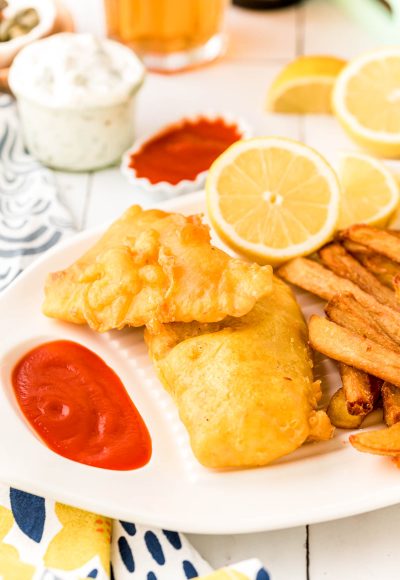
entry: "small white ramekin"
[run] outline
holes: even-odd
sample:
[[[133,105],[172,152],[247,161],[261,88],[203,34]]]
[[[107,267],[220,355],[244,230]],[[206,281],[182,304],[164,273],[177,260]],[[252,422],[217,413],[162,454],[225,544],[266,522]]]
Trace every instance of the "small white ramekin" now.
[[[68,47],[80,37],[90,37],[90,35],[78,35],[70,33],[61,33],[35,42],[26,47],[16,56],[10,70],[9,79],[10,88],[16,97],[25,143],[30,153],[43,164],[55,169],[70,171],[86,171],[98,169],[120,162],[123,153],[135,137],[134,115],[136,104],[136,94],[144,81],[145,71],[141,62],[129,48],[107,39],[101,40],[123,55],[133,74],[121,89],[117,86],[105,94],[100,95],[90,92],[80,101],[68,92],[70,81],[66,75],[66,89],[60,98],[54,98],[47,90],[39,89],[34,77],[26,79],[24,73],[30,62],[35,62],[45,49],[57,56],[62,42]]]
[[[136,172],[133,168],[129,166],[131,156],[139,151],[146,142],[170,129],[177,127],[187,121],[194,121],[202,119],[213,120],[221,119],[227,126],[232,125],[236,126],[240,134],[240,139],[245,139],[252,136],[252,132],[250,127],[244,120],[228,113],[221,114],[214,112],[208,112],[185,116],[178,120],[170,123],[154,133],[137,140],[132,147],[125,152],[122,158],[121,171],[128,181],[142,192],[152,194],[157,200],[170,199],[182,195],[200,190],[204,188],[208,170],[203,171],[196,176],[193,180],[183,180],[176,184],[172,184],[165,181],[154,183],[143,177],[137,177]]]

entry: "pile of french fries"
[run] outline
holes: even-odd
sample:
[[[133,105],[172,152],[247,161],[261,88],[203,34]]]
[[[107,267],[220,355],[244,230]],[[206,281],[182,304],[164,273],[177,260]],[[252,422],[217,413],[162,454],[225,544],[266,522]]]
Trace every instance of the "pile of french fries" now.
[[[357,429],[370,412],[382,403],[386,429],[361,432],[350,436],[351,444],[360,451],[392,456],[400,467],[400,231],[384,230],[360,224],[339,232],[334,241],[321,248],[315,259],[297,258],[283,265],[277,272],[283,279],[328,301],[325,310],[327,318],[315,315],[311,316],[309,323],[310,344],[316,350],[338,362],[343,386],[333,395],[327,410],[332,423],[339,428]]]

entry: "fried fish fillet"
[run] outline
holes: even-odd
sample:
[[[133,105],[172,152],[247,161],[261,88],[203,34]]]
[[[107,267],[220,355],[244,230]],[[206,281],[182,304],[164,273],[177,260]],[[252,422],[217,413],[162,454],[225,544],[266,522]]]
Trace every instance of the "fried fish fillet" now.
[[[272,288],[272,267],[248,263],[240,259],[235,259],[210,244],[209,228],[201,222],[200,216],[186,217],[157,210],[143,210],[138,206],[132,206],[113,224],[93,247],[67,269],[50,274],[46,282],[43,312],[48,316],[79,324],[87,323],[93,329],[102,332],[112,329],[120,329],[126,325],[138,326],[177,321],[190,322],[195,320],[202,322],[218,321],[227,316],[242,316],[248,312],[259,298],[268,295]]]
[[[248,314],[240,318],[227,318],[221,322],[206,324],[193,323],[189,324],[179,323],[166,324],[156,333],[146,328],[145,338],[161,382],[175,400],[181,419],[188,431],[194,454],[203,465],[214,468],[261,466],[293,451],[308,439],[327,439],[331,437],[333,429],[325,411],[315,411],[321,393],[319,382],[313,382],[311,357],[307,342],[307,327],[291,290],[280,280],[274,279],[272,295],[259,301]]]

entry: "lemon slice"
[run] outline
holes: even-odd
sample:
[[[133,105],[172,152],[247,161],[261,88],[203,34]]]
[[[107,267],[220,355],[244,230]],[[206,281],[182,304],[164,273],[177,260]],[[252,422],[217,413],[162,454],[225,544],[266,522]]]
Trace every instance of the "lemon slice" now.
[[[267,109],[275,112],[286,113],[331,113],[331,93],[338,74],[347,62],[339,58],[324,56],[303,56],[288,64],[275,79],[270,88],[267,99]]]
[[[390,157],[400,157],[400,48],[385,48],[362,56],[350,62],[339,75],[333,91],[332,100],[334,111],[347,133],[358,143],[378,155]]]
[[[264,263],[278,264],[296,256],[308,254],[317,249],[330,238],[335,228],[338,216],[340,194],[338,181],[334,171],[322,156],[312,149],[300,142],[278,137],[264,137],[240,141],[232,145],[214,162],[209,171],[206,184],[207,203],[210,220],[220,237],[231,247],[240,253]]]
[[[339,176],[342,190],[341,194],[338,225],[339,229],[345,228],[355,223],[368,223],[382,228],[386,225],[399,204],[399,191],[397,183],[391,172],[379,161],[361,153],[348,153],[342,155]]]

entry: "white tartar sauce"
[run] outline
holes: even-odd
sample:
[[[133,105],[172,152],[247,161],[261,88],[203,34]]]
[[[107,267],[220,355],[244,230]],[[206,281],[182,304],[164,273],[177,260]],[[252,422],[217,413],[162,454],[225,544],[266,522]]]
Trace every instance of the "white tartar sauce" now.
[[[10,71],[9,84],[17,99],[26,145],[33,155],[51,167],[75,171],[99,168],[116,162],[134,140],[134,112],[135,96],[144,79],[144,68],[140,61],[130,49],[114,41],[97,38],[87,34],[60,33],[33,43],[22,50],[14,61]]]

